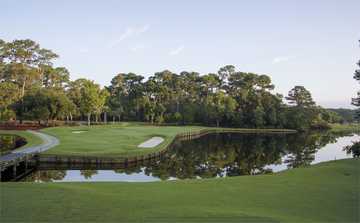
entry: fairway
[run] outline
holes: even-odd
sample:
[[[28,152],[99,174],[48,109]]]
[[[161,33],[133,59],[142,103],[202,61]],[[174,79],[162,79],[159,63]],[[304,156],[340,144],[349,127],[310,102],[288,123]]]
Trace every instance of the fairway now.
[[[148,154],[152,152],[158,151],[173,141],[177,133],[204,129],[206,127],[197,127],[185,126],[181,127],[173,126],[155,126],[130,123],[125,123],[121,124],[92,126],[90,127],[85,126],[77,127],[59,127],[43,129],[42,132],[55,136],[60,140],[60,144],[44,153],[44,154],[59,155],[77,155],[96,156],[100,157],[105,156],[120,156],[124,157],[129,156]],[[139,145],[149,139],[156,136],[164,138],[164,141],[160,144],[152,148],[138,148]]]
[[[57,222],[61,221],[82,222],[246,222],[359,222],[360,181],[359,159],[349,159],[324,163],[307,168],[299,168],[272,175],[246,176],[221,179],[173,181],[152,183],[24,183],[1,183],[1,219],[5,222],[13,221],[30,222]]]

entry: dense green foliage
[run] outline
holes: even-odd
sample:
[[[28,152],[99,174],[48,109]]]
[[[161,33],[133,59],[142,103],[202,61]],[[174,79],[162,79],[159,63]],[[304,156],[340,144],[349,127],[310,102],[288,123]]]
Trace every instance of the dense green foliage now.
[[[50,50],[42,48],[35,41],[28,40],[15,40],[11,42],[0,41],[0,119],[36,120],[48,122],[50,120],[87,120],[89,125],[91,120],[107,122],[108,117],[113,121],[144,121],[152,123],[197,124],[212,126],[219,126],[253,128],[292,128],[302,130],[306,130],[310,128],[327,128],[329,123],[338,121],[333,114],[317,106],[313,100],[309,91],[302,86],[295,86],[286,98],[289,104],[285,103],[282,96],[273,92],[274,87],[269,76],[265,75],[238,71],[234,66],[228,65],[220,68],[218,72],[200,75],[199,73],[183,71],[179,74],[166,70],[154,74],[146,79],[142,76],[132,73],[119,73],[111,81],[109,86],[102,88],[91,80],[81,79],[73,81],[69,80],[70,73],[63,67],[53,67],[52,63],[58,56]]]
[[[320,164],[307,168],[299,168],[272,175],[245,176],[222,179],[188,180],[147,183],[31,183],[2,183],[0,188],[2,197],[0,217],[4,222],[16,221],[21,222],[57,222],[61,221],[82,222],[223,222],[358,222],[359,194],[359,159],[350,159],[329,162]]]
[[[356,142],[354,142],[353,145],[346,146],[345,149],[347,153],[352,154],[353,154],[354,157],[360,157],[360,141]]]
[[[334,117],[336,118],[334,119],[339,119],[334,123],[352,123],[356,121],[356,118],[357,110],[353,109],[337,108],[339,109],[326,109],[330,112],[329,113],[333,114],[335,113]]]
[[[37,136],[36,135],[26,131],[7,130],[0,130],[0,134],[4,135],[8,135],[6,134],[21,136],[19,137],[25,138],[26,142],[26,144],[18,149],[28,148],[29,147],[42,144],[43,143],[42,139]]]
[[[0,154],[1,156],[4,155],[11,153],[14,149],[18,148],[26,144],[26,142],[25,138],[23,138],[17,135],[5,134],[0,134]]]

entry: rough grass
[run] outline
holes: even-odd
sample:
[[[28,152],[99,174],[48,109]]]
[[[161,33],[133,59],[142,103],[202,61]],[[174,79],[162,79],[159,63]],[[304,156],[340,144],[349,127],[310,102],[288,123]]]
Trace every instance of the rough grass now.
[[[174,138],[178,133],[201,130],[204,129],[223,129],[221,128],[212,128],[196,126],[154,126],[137,123],[122,123],[124,124],[108,125],[102,125],[87,127],[88,126],[76,127],[59,127],[43,129],[42,132],[53,135],[60,140],[60,145],[57,146],[45,152],[44,154],[53,155],[71,155],[86,156],[107,157],[111,156],[122,157],[127,157],[147,154],[158,151],[165,148]],[[139,148],[138,145],[155,136],[159,136],[164,138],[164,142],[153,148]],[[239,130],[247,132],[260,132],[273,131],[275,129],[226,129],[229,130]],[[277,129],[276,131],[291,131],[289,130],[281,130]]]
[[[31,147],[37,145],[39,145],[43,143],[42,139],[35,135],[31,133],[26,131],[12,130],[0,130],[0,134],[8,134],[17,135],[22,137],[25,138],[27,143],[23,146],[16,149],[21,149]]]
[[[307,168],[295,169],[272,175],[246,176],[218,179],[172,181],[174,182],[131,183],[1,183],[1,222],[147,222],[359,222],[360,194],[360,159],[349,159],[329,162],[320,164]]]

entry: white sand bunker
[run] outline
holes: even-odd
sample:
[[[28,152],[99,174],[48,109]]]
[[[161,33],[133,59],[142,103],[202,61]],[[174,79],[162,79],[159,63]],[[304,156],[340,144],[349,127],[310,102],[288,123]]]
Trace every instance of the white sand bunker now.
[[[77,131],[73,131],[71,132],[77,134],[81,133],[88,132],[86,131],[79,130]]]
[[[152,148],[162,143],[165,140],[161,137],[153,137],[148,140],[144,142],[137,146],[140,148]]]

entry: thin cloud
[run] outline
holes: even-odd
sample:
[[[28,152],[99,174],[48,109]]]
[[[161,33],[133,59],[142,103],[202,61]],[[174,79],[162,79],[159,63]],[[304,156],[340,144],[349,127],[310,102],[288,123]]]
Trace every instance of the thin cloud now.
[[[136,45],[132,47],[130,47],[130,49],[132,52],[136,52],[141,50],[145,48],[145,45],[141,44],[137,44],[139,45]]]
[[[184,50],[184,46],[182,45],[178,47],[177,48],[172,50],[172,51],[169,52],[169,55],[174,56],[179,54]]]
[[[138,36],[146,32],[150,29],[150,27],[149,25],[145,25],[141,27],[130,27],[125,30],[117,39],[111,42],[108,46],[108,48],[111,48],[116,46],[126,39],[133,37]]]
[[[274,64],[285,62],[286,62],[294,58],[293,56],[283,56],[279,57],[275,57],[272,62]]]
[[[135,34],[138,35],[146,32],[150,29],[150,25],[145,25],[145,26],[138,28],[140,29],[135,29]]]

